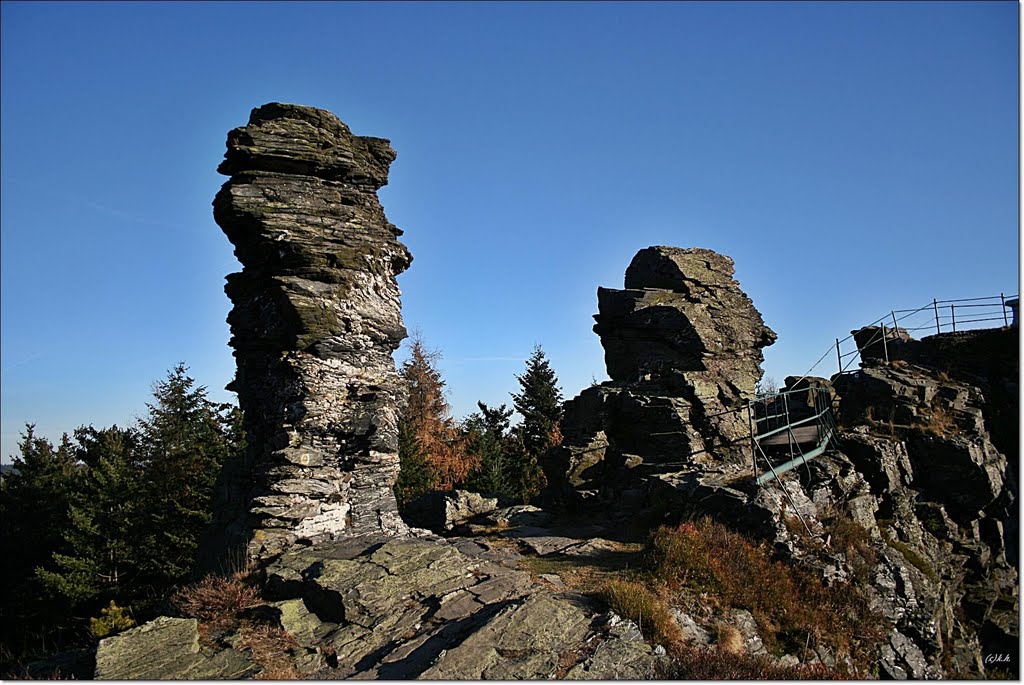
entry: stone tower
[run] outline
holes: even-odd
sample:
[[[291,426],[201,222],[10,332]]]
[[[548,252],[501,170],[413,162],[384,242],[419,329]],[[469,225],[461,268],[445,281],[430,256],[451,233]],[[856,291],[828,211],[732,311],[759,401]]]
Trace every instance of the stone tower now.
[[[396,154],[387,140],[354,135],[336,116],[321,109],[273,102],[253,110],[247,125],[228,133],[227,151],[218,171],[230,177],[213,201],[215,219],[234,246],[243,271],[228,275],[225,290],[234,305],[228,317],[238,372],[229,389],[236,391],[245,416],[248,447],[244,463],[236,466],[233,488],[221,489],[216,535],[226,536],[225,546],[246,544],[249,557],[272,555],[296,541],[375,532],[398,534],[407,530],[399,517],[391,488],[398,474],[397,415],[403,396],[392,355],[405,337],[397,278],[413,259],[398,237],[403,233],[388,221],[377,197]]]
[[[777,339],[735,279],[732,259],[707,249],[654,246],[638,251],[625,272],[625,289],[599,288],[595,332],[600,336],[610,381],[589,388],[565,404],[562,447],[547,457],[544,467],[553,499],[571,502],[598,498],[658,474],[685,471],[693,465],[726,469],[743,463],[749,454],[749,428],[746,407],[762,374],[763,349]]]

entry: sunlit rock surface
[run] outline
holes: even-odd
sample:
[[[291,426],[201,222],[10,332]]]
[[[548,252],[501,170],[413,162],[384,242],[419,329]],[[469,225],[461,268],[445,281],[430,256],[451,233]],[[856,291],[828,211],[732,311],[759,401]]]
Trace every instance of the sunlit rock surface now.
[[[246,460],[227,475],[219,507],[222,550],[246,543],[249,555],[274,554],[297,540],[313,541],[340,535],[404,532],[391,488],[398,472],[397,413],[403,395],[391,355],[406,335],[401,316],[399,289],[395,279],[411,262],[411,254],[397,238],[402,232],[388,221],[375,193],[387,182],[388,168],[396,155],[387,140],[353,135],[345,124],[325,110],[273,102],[253,110],[248,125],[229,132],[225,158],[217,171],[230,177],[214,200],[214,217],[234,246],[243,271],[229,275],[225,289],[234,306],[228,318],[238,373],[232,384],[245,415],[248,445]]]

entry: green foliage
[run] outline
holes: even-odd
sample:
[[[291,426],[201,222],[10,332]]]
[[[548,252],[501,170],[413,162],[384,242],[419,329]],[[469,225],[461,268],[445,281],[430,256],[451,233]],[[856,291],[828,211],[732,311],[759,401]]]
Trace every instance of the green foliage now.
[[[76,490],[69,499],[69,521],[64,530],[64,552],[54,552],[51,562],[37,567],[36,573],[42,583],[52,592],[64,597],[72,607],[101,596],[115,596],[123,599],[127,578],[137,576],[140,562],[137,548],[140,509],[144,505],[139,499],[139,486],[142,476],[139,460],[139,435],[132,429],[121,429],[115,426],[108,429],[80,428],[75,432],[77,457],[84,466]]]
[[[205,386],[196,386],[183,364],[178,364],[164,381],[155,384],[153,393],[155,402],[147,405],[149,413],[140,423],[146,476],[142,491],[146,501],[148,525],[142,540],[145,562],[143,571],[155,587],[165,587],[182,582],[188,578],[195,560],[199,536],[210,521],[213,489],[218,474],[225,460],[239,456],[245,446],[232,443],[231,438],[238,433],[237,416],[230,405],[214,403],[208,399]]]
[[[427,349],[422,337],[416,336],[412,341],[409,358],[401,366],[400,373],[408,392],[407,404],[399,417],[399,456],[401,467],[395,490],[400,509],[420,495],[432,489],[450,489],[460,486],[474,469],[476,461],[466,449],[466,441],[450,416],[450,409],[444,395],[445,383],[437,366],[441,352]]]
[[[482,402],[478,402],[479,412],[474,412],[465,421],[463,427],[468,436],[468,451],[476,456],[479,465],[466,482],[467,489],[489,495],[500,495],[507,498],[512,497],[510,478],[511,463],[508,442],[509,423],[512,411],[503,404],[496,408],[492,408]]]
[[[394,487],[394,491],[399,509],[403,512],[408,504],[420,496],[431,490],[436,479],[434,472],[416,438],[414,429],[409,421],[399,420],[399,449],[400,471]]]
[[[552,436],[561,418],[562,410],[562,395],[558,385],[558,380],[540,345],[536,345],[526,364],[525,373],[515,376],[520,385],[520,392],[512,394],[514,409],[522,416],[523,421],[517,428],[517,432],[521,437],[525,450],[532,455],[539,455],[551,446]]]
[[[58,448],[35,436],[33,426],[27,426],[13,472],[0,483],[0,534],[4,550],[18,549],[18,554],[1,554],[5,581],[0,611],[4,630],[3,661],[22,659],[89,641],[105,630],[116,630],[125,623],[116,612],[122,607],[137,615],[157,610],[172,590],[190,576],[199,537],[210,519],[213,486],[223,462],[244,450],[239,410],[209,401],[204,387],[197,387],[181,364],[154,386],[154,400],[136,429],[79,427],[72,441],[65,436]]]
[[[562,395],[558,385],[558,380],[541,347],[537,344],[526,364],[526,371],[516,377],[520,387],[520,393],[512,393],[513,405],[523,420],[513,431],[507,443],[510,468],[508,472],[509,488],[515,499],[525,502],[536,496],[544,485],[543,474],[539,464],[540,457],[552,447],[562,442],[559,427],[562,410]]]
[[[99,617],[90,618],[90,632],[95,639],[101,639],[126,630],[135,626],[135,621],[119,606],[112,600],[107,607],[103,608]]]
[[[0,586],[0,623],[3,627],[2,638],[4,660],[39,649],[61,639],[61,628],[68,611],[67,602],[47,591],[35,573],[35,568],[65,548],[63,533],[70,523],[69,506],[72,495],[78,488],[81,470],[76,461],[72,443],[66,434],[57,447],[44,438],[36,437],[34,425],[27,424],[19,445],[19,455],[13,455],[13,469],[0,480],[0,565],[4,581]]]

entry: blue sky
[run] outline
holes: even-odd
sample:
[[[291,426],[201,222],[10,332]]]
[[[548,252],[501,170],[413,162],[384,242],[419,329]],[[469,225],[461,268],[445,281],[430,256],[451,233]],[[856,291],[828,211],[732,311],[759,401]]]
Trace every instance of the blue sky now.
[[[2,454],[6,462],[26,420],[53,439],[81,424],[123,425],[145,410],[151,385],[180,360],[221,401],[233,373],[223,276],[238,268],[229,244],[212,219],[210,202],[224,179],[216,173],[228,130],[246,123],[251,108],[272,100],[331,109],[358,134],[388,137],[399,154],[380,199],[416,258],[401,280],[406,324],[444,354],[441,364],[456,416],[474,410],[476,401],[506,402],[533,344],[542,343],[569,398],[605,374],[599,338],[591,332],[598,286],[621,287],[625,268],[637,250],[654,244],[707,247],[734,257],[738,280],[780,338],[766,353],[766,373],[777,379],[806,370],[836,338],[888,311],[939,299],[1013,293],[1018,288],[1018,4],[1010,2],[816,3],[72,3],[3,2],[1,19],[0,308]]]

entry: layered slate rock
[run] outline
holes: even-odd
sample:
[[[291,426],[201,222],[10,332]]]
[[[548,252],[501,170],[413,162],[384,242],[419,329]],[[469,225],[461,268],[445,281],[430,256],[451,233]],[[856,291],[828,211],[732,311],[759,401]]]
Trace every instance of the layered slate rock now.
[[[519,555],[485,540],[433,540],[361,536],[290,549],[267,567],[267,594],[277,598],[281,625],[303,645],[331,656],[310,676],[319,679],[396,679],[498,680],[651,676],[663,660],[638,635],[614,631],[607,618],[587,597],[571,592],[551,593],[518,566]]]
[[[587,389],[566,404],[562,427],[564,447],[546,459],[545,469],[553,497],[570,500],[615,492],[617,507],[631,496],[622,487],[638,480],[629,476],[684,470],[689,465],[739,464],[750,436],[746,407],[761,376],[762,350],[777,339],[734,278],[733,260],[707,249],[657,246],[641,250],[630,263],[625,276],[625,290],[599,288],[595,332],[600,336],[611,381]]]
[[[237,391],[246,422],[248,453],[218,507],[218,527],[229,537],[220,546],[247,542],[249,555],[274,554],[295,541],[371,532],[399,533],[404,531],[391,489],[398,472],[397,415],[403,394],[391,355],[406,335],[401,317],[400,292],[395,277],[410,265],[412,255],[398,239],[402,232],[387,220],[376,193],[387,182],[388,170],[396,155],[387,140],[355,135],[330,111],[273,102],[253,110],[248,125],[229,132],[225,158],[217,171],[230,177],[214,200],[214,217],[234,246],[243,271],[229,275],[225,289],[234,306],[228,317],[238,374],[229,388]]]
[[[95,680],[191,680],[238,679],[258,674],[259,668],[238,651],[202,648],[196,620],[174,618],[162,616],[150,622],[100,642],[96,653]]]

